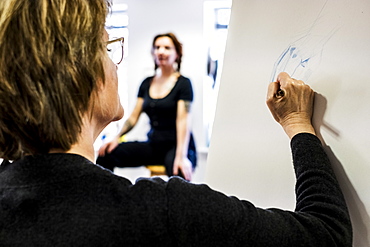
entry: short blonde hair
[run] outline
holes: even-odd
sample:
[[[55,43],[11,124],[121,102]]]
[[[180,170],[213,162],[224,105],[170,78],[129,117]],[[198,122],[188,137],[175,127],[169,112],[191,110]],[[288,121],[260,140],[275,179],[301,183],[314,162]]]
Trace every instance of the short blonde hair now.
[[[82,114],[86,113],[89,109],[91,95],[97,87],[97,81],[104,78],[102,52],[106,52],[102,37],[106,17],[110,4],[109,0],[1,0],[0,7],[0,158],[11,160],[19,159],[23,154],[36,154],[47,153],[53,148],[64,150],[69,150],[76,141],[81,130]]]

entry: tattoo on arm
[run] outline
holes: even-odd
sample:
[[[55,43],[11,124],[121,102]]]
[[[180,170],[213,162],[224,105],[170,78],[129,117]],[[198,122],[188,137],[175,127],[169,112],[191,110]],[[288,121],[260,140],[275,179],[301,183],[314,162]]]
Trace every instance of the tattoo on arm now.
[[[129,120],[127,120],[127,122],[126,120],[122,129],[122,133],[121,131],[120,136],[122,136],[128,132],[133,128],[133,126]]]
[[[190,111],[191,106],[191,102],[189,101],[184,101],[185,105],[185,109],[188,114]]]
[[[127,129],[127,130],[131,130],[133,126],[132,125],[130,121],[128,120],[127,120],[124,125]]]

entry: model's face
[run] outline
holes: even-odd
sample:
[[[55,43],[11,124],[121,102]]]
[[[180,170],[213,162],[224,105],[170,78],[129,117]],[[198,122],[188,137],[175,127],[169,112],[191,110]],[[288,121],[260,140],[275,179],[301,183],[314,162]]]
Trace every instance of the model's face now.
[[[172,66],[175,62],[178,56],[173,42],[171,38],[167,37],[159,37],[161,38],[157,38],[154,44],[153,50],[153,54],[155,61],[155,62],[159,67],[166,66]]]
[[[108,53],[103,53],[103,63],[105,75],[105,84],[100,83],[98,87],[99,91],[97,95],[98,98],[96,102],[96,115],[100,123],[104,124],[121,119],[123,117],[124,111],[119,99],[118,88],[117,65],[109,58]],[[104,33],[103,39],[106,43],[108,40],[108,35],[106,31]]]

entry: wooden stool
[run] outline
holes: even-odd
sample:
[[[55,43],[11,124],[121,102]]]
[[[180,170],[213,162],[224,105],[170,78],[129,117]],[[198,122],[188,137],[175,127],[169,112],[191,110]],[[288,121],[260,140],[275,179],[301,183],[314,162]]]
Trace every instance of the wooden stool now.
[[[167,176],[165,167],[162,165],[150,165],[146,166],[146,168],[149,169],[151,178],[152,177],[155,176]]]

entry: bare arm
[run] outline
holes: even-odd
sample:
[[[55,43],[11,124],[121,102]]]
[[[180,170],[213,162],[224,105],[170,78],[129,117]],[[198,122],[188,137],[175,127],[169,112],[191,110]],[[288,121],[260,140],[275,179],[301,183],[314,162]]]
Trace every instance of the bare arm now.
[[[174,175],[178,175],[178,172],[181,171],[187,180],[191,180],[192,170],[192,165],[187,156],[189,142],[190,136],[190,121],[191,117],[190,110],[190,106],[191,102],[189,101],[179,100],[177,106],[176,130],[177,141],[175,158],[174,165],[173,169]]]
[[[136,104],[130,116],[125,122],[120,132],[119,133],[118,138],[132,130],[133,128],[137,123],[140,116],[142,112],[143,102],[144,101],[143,98],[138,97],[137,100]]]
[[[115,138],[111,141],[101,146],[99,150],[99,156],[103,156],[107,153],[111,152],[118,146],[119,142],[119,138],[123,135],[129,132],[137,123],[140,116],[142,112],[143,100],[144,102],[143,98],[138,97],[137,100],[136,104],[130,116],[125,122],[121,130],[117,136],[116,138]]]

